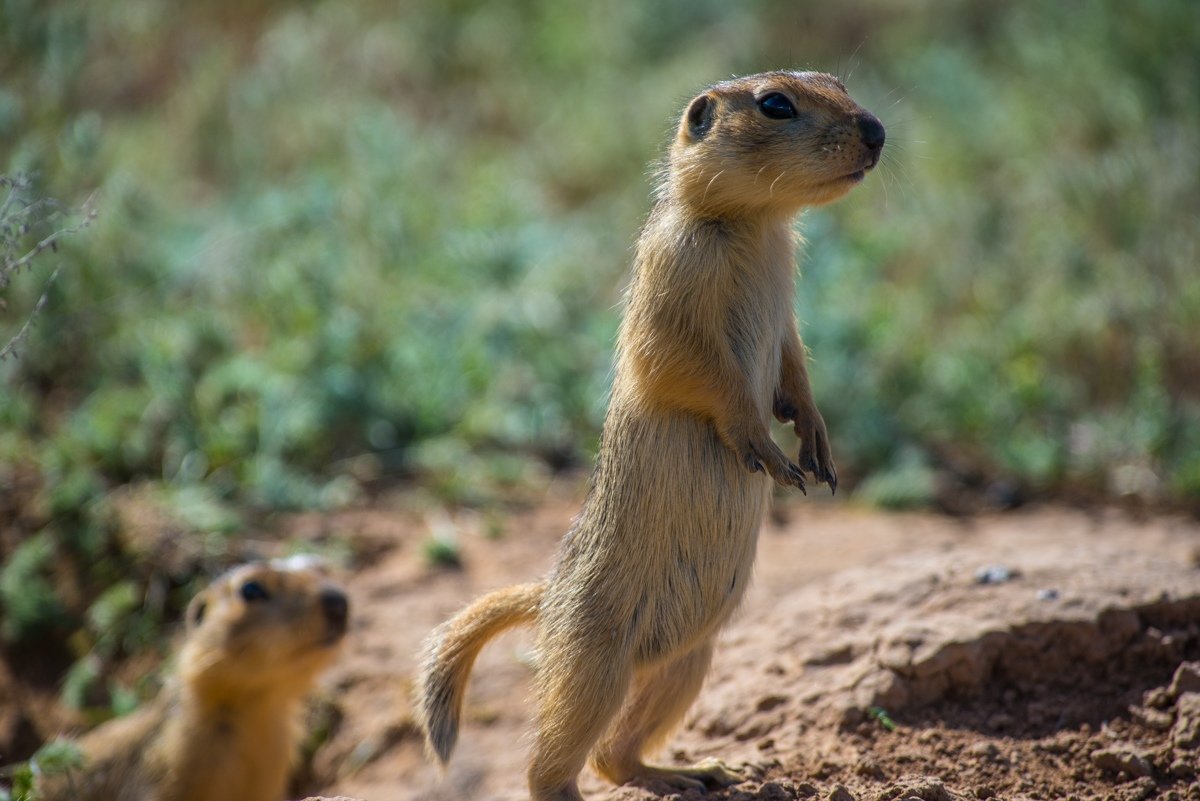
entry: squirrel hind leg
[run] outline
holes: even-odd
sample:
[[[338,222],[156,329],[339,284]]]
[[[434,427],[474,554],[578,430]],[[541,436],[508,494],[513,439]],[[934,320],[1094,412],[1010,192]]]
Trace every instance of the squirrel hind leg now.
[[[537,678],[538,704],[535,739],[528,775],[531,797],[536,801],[581,801],[576,782],[578,775],[586,763],[588,755],[620,709],[628,690],[632,674],[632,656],[627,653],[614,653],[610,647],[597,647],[592,643],[542,641],[539,648],[542,656]]]
[[[701,689],[710,665],[714,642],[709,639],[673,659],[639,671],[633,681],[633,691],[593,755],[593,763],[599,773],[618,784],[634,781],[663,783],[680,790],[725,786],[742,781],[740,775],[716,763],[702,763],[691,768],[656,767],[645,764],[642,760],[644,754],[662,744],[682,719]]]

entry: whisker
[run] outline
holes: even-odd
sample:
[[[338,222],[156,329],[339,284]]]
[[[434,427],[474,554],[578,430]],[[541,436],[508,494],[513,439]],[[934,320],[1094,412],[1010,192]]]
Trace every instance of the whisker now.
[[[702,197],[702,203],[706,200],[708,192],[714,182],[722,175],[725,170],[723,169],[713,176],[713,177],[706,186],[706,189]]]
[[[850,57],[850,61],[853,62],[859,51],[869,37],[865,34],[862,40],[861,40],[852,53]],[[845,83],[849,83],[858,64],[859,63],[853,63],[850,68],[850,72],[842,82]]]
[[[786,174],[786,169],[780,173],[770,186],[769,191],[769,195],[773,195],[774,185]]]

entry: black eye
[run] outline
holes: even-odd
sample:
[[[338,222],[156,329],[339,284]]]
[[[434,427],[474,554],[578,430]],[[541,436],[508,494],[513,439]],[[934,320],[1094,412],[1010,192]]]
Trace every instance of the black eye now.
[[[786,96],[777,92],[773,92],[766,95],[758,100],[758,106],[764,115],[773,119],[787,119],[796,117],[796,109]]]
[[[258,581],[248,581],[240,587],[240,594],[244,601],[249,602],[267,601],[270,596],[266,589]]]

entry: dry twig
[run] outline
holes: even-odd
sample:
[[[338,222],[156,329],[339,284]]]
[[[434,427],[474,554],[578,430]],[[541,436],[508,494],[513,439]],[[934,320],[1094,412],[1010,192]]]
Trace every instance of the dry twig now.
[[[31,181],[24,175],[8,176],[0,175],[0,189],[7,189],[7,193],[0,203],[0,292],[7,288],[14,277],[24,270],[28,271],[35,259],[47,250],[56,251],[58,242],[65,237],[78,232],[90,225],[98,215],[93,205],[94,195],[88,198],[80,210],[82,216],[78,223],[54,230],[26,250],[24,241],[30,230],[57,214],[65,213],[62,206],[56,201],[46,198],[30,198]],[[46,306],[49,292],[60,271],[56,267],[28,317],[17,332],[0,349],[0,362],[17,356],[17,349],[28,336],[33,322]],[[8,306],[0,296],[0,312]]]

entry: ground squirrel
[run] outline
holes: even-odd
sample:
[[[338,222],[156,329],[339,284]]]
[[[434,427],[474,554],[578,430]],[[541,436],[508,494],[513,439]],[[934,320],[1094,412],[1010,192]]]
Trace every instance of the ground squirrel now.
[[[814,403],[793,311],[795,242],[791,222],[800,208],[832,202],[849,192],[880,159],[886,133],[879,120],[852,101],[837,78],[821,73],[771,72],[712,85],[688,104],[660,175],[655,204],[640,236],[619,340],[615,379],[590,492],[547,581],[497,591],[478,600],[430,635],[417,691],[418,716],[431,751],[444,763],[454,747],[467,676],[483,643],[501,630],[527,621],[537,624],[536,727],[528,780],[535,801],[578,801],[577,775],[589,758],[597,771],[616,783],[652,779],[680,788],[733,784],[741,777],[718,762],[684,768],[647,766],[642,755],[663,741],[697,695],[709,665],[716,633],[737,607],[747,585],[771,482],[804,488],[803,470],[835,489],[837,480],[824,422]],[[772,441],[768,424],[771,415],[792,425],[801,442],[796,464]]]
[[[193,599],[187,609],[187,633],[177,660],[177,675],[154,702],[132,714],[99,727],[78,740],[86,762],[80,773],[45,783],[42,797],[55,801],[282,801],[298,745],[300,704],[321,671],[332,663],[347,627],[348,601],[343,591],[332,583],[318,563],[304,558],[243,565],[224,574]]]

